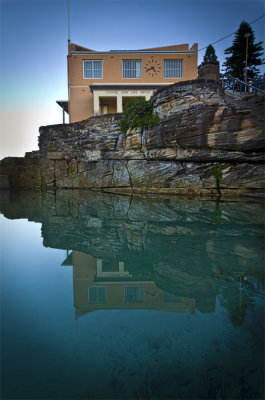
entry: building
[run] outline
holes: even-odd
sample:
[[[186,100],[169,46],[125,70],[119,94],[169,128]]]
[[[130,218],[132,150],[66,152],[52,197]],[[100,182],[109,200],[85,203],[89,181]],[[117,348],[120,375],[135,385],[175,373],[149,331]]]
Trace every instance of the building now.
[[[197,54],[198,46],[196,42],[190,49],[188,44],[175,45],[139,50],[122,50],[96,51],[71,43],[69,44],[67,61],[68,65],[68,101],[60,101],[56,102],[69,114],[69,122],[75,122],[83,120],[95,115],[110,113],[122,112],[128,101],[135,96],[149,99],[157,89],[170,84],[184,80],[197,79]]]
[[[88,313],[99,310],[122,309],[144,309],[180,313],[184,314],[188,313],[195,314],[195,299],[175,295],[164,291],[158,288],[154,281],[148,280],[139,280],[127,271],[123,261],[107,260],[98,259],[88,254],[77,251],[73,251],[62,264],[62,266],[73,266],[73,283],[75,316],[77,318]]]

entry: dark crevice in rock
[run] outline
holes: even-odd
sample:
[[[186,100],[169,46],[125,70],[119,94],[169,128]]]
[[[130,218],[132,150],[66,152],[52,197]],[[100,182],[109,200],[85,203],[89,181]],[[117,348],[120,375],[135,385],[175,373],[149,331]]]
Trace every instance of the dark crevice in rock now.
[[[126,166],[126,167],[128,174],[130,186],[132,189],[132,186],[133,188],[132,181],[130,173],[128,166],[128,162],[130,161],[127,161]]]

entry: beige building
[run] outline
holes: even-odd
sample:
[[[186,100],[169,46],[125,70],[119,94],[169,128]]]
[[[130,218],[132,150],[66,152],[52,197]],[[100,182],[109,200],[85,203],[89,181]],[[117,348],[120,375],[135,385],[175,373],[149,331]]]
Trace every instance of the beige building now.
[[[73,265],[73,280],[74,300],[75,314],[76,318],[91,312],[103,309],[144,309],[180,313],[195,313],[195,299],[182,297],[168,293],[158,288],[154,282],[149,280],[141,281],[134,278],[126,269],[124,261],[109,261],[96,258],[88,254],[74,250],[62,264],[62,266]]]
[[[71,43],[69,44],[67,61],[68,65],[68,101],[60,101],[56,102],[69,114],[69,122],[75,122],[83,120],[95,115],[110,113],[122,112],[128,101],[134,97],[144,97],[148,100],[156,90],[167,85],[184,80],[197,79],[197,56],[198,46],[196,42],[190,49],[188,44],[175,45],[139,50],[122,50],[96,51]]]

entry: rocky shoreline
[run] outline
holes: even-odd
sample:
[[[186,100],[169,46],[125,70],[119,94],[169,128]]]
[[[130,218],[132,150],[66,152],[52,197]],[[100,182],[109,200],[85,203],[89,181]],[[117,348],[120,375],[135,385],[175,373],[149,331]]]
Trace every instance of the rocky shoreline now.
[[[216,178],[214,174],[214,167],[219,166],[222,172],[220,187],[222,197],[260,196],[264,194],[265,181],[264,176],[264,106],[265,98],[248,96],[241,100],[236,100],[225,93],[218,82],[207,80],[195,80],[173,84],[157,91],[153,98],[153,105],[160,118],[160,123],[148,130],[135,129],[122,133],[118,124],[123,114],[111,114],[93,117],[87,120],[72,124],[41,127],[39,138],[39,151],[27,153],[24,158],[4,158],[0,164],[0,174],[9,176],[10,188],[65,189],[88,189],[127,194],[136,193],[149,193],[213,197],[218,196]]]

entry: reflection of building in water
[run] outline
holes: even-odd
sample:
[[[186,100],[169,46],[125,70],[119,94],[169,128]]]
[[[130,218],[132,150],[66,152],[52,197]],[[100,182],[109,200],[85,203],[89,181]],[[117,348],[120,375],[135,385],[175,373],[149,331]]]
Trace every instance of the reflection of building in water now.
[[[83,315],[90,312],[102,309],[144,309],[183,313],[190,312],[195,313],[195,301],[194,299],[177,296],[166,292],[158,288],[153,281],[137,281],[131,274],[125,270],[124,262],[115,260],[109,261],[97,259],[87,254],[77,251],[73,251],[71,255],[61,265],[73,265],[73,272],[74,302],[76,317]]]

